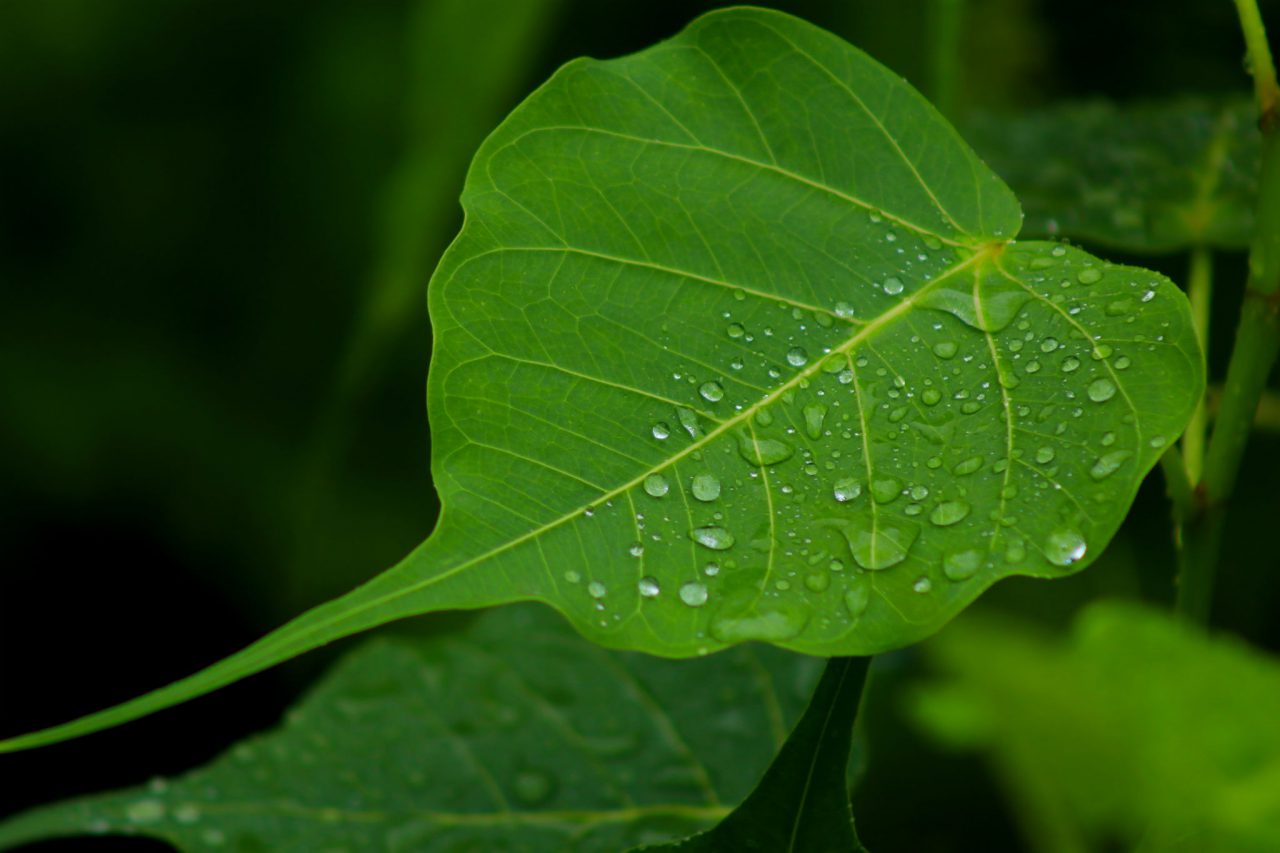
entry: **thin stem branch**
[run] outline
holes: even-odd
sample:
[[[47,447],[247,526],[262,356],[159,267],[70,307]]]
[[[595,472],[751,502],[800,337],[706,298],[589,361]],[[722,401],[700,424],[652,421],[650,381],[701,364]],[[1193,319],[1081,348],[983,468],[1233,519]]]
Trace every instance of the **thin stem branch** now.
[[[1248,52],[1259,112],[1259,127],[1263,135],[1262,158],[1254,235],[1250,249],[1247,289],[1215,423],[1205,454],[1200,482],[1196,484],[1196,515],[1185,525],[1180,564],[1177,611],[1200,624],[1208,621],[1212,597],[1212,586],[1223,535],[1225,505],[1234,488],[1246,445],[1266,382],[1280,349],[1280,138],[1277,134],[1277,104],[1280,99],[1275,70],[1256,0],[1235,0]]]
[[[1191,305],[1193,321],[1202,351],[1208,352],[1209,321],[1212,298],[1212,253],[1205,247],[1195,247],[1191,253],[1187,284],[1188,295]],[[1207,424],[1207,407],[1203,397],[1195,409],[1182,440],[1182,453],[1187,476],[1193,484],[1199,482],[1202,471],[1205,447]]]

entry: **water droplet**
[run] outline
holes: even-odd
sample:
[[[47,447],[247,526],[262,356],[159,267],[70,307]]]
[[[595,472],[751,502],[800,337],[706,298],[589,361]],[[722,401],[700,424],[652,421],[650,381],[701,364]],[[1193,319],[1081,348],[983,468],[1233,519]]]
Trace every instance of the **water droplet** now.
[[[802,367],[808,362],[808,354],[802,347],[793,347],[787,352],[786,357],[787,363],[794,367]]]
[[[714,617],[711,626],[711,634],[724,643],[734,643],[753,640],[771,642],[778,642],[795,636],[804,628],[808,617],[806,610],[789,603],[776,601],[770,602],[759,601],[755,594],[737,603],[733,608],[726,607]]]
[[[658,596],[661,590],[659,582],[655,577],[647,576],[641,579],[638,583],[639,594],[643,597],[648,598],[653,598]]]
[[[1041,342],[1040,347],[1041,352],[1046,353],[1050,353],[1057,349],[1060,345],[1056,338],[1048,337]]]
[[[899,497],[903,488],[902,481],[894,477],[886,477],[873,480],[870,487],[872,496],[877,503],[884,504],[891,503]]]
[[[728,326],[727,333],[728,337],[732,339],[739,339],[745,336],[746,332],[745,328],[740,323],[733,323]]]
[[[1066,254],[1066,250],[1064,246],[1058,245],[1051,250],[1051,255],[1055,257],[1060,257]]]
[[[952,581],[963,581],[974,576],[982,564],[982,554],[973,548],[945,555],[943,562],[943,572],[946,578]]]
[[[884,292],[889,295],[897,295],[903,292],[904,286],[902,281],[895,277],[889,277],[884,281],[883,288]]]
[[[1040,448],[1036,451],[1035,457],[1036,463],[1045,464],[1051,463],[1054,459],[1056,454],[1052,447],[1045,446]]]
[[[1097,459],[1090,471],[1090,476],[1095,480],[1101,480],[1110,476],[1128,459],[1133,455],[1131,451],[1119,450],[1105,454]]]
[[[853,618],[859,618],[866,610],[869,602],[870,594],[869,585],[864,583],[847,590],[844,595],[844,604]]]
[[[1132,311],[1135,304],[1132,298],[1125,298],[1108,303],[1105,309],[1106,316],[1122,316]]]
[[[929,406],[936,405],[941,399],[941,394],[939,390],[935,388],[926,388],[921,394],[921,398],[924,403]]]
[[[652,497],[659,498],[665,496],[669,490],[669,484],[666,478],[660,474],[655,473],[647,476],[644,482],[643,487],[645,492]]]
[[[572,584],[578,584],[581,580],[581,576],[579,572],[572,570],[566,570],[563,574],[565,581]]]
[[[1031,296],[1024,288],[995,274],[984,274],[980,279],[977,296],[972,285],[964,285],[940,280],[933,288],[922,291],[916,295],[916,304],[949,313],[968,325],[981,331],[997,332],[1008,326]]]
[[[1082,270],[1078,273],[1076,277],[1079,282],[1083,284],[1090,284],[1098,282],[1102,277],[1102,271],[1094,267],[1090,267]]]
[[[644,548],[643,544],[636,542],[631,545],[628,551],[631,556],[639,558],[644,555]]]
[[[1025,365],[1024,369],[1027,374],[1033,374],[1038,373],[1042,366],[1039,361],[1033,359]]]
[[[913,591],[919,594],[925,594],[932,590],[932,583],[929,578],[922,576],[915,581],[912,587]]]
[[[703,437],[703,432],[699,423],[697,414],[693,411],[685,407],[677,407],[676,412],[677,418],[680,424],[692,438],[697,439]]]
[[[691,607],[700,607],[706,603],[708,599],[708,588],[703,584],[696,581],[691,581],[682,585],[679,591],[679,596],[682,602]]]
[[[709,381],[702,384],[699,389],[699,393],[703,398],[709,402],[717,402],[723,399],[724,395],[724,391],[722,387],[718,382],[713,381]]]
[[[921,501],[927,498],[929,494],[929,489],[923,485],[915,485],[910,488],[909,493],[910,498],[915,501]]]
[[[824,422],[828,409],[826,405],[818,403],[814,403],[804,406],[803,413],[805,422],[806,434],[812,439],[818,439],[821,435]]]
[[[981,469],[983,463],[983,459],[980,455],[967,458],[953,467],[952,472],[959,476],[963,476],[971,474]]]
[[[1088,386],[1087,393],[1089,397],[1092,401],[1100,403],[1110,400],[1115,394],[1117,389],[1113,382],[1106,378],[1100,378],[1095,380]]]
[[[174,819],[179,823],[188,825],[198,822],[201,816],[201,809],[197,804],[188,802],[180,804],[174,809],[173,814]]]
[[[692,529],[689,535],[697,543],[711,550],[727,550],[734,545],[735,540],[732,534],[725,528],[718,526],[706,526]]]
[[[1082,558],[1086,552],[1086,542],[1082,535],[1073,530],[1064,528],[1052,532],[1047,539],[1045,547],[1045,555],[1050,563],[1060,566],[1068,566]]]
[[[776,439],[756,437],[745,430],[738,433],[738,447],[740,455],[747,461],[758,466],[764,466],[777,464],[790,458],[794,453],[794,449],[791,445]]]
[[[930,521],[937,526],[948,526],[956,524],[969,515],[971,508],[967,502],[958,500],[943,502],[937,505],[929,516]]]
[[[833,490],[833,495],[836,501],[841,502],[848,502],[854,500],[860,496],[862,492],[862,487],[859,482],[851,478],[846,478],[837,481],[834,485]]]
[[[712,561],[705,564],[703,571],[706,576],[710,577],[714,577],[718,575],[720,571],[720,567],[719,563]]]
[[[956,343],[951,341],[943,341],[934,345],[932,349],[936,356],[943,359],[951,359],[958,353],[958,347]]]
[[[599,599],[604,597],[607,593],[607,588],[601,581],[593,580],[588,584],[587,591],[592,598]]]
[[[820,572],[814,572],[806,576],[805,581],[805,586],[811,591],[817,593],[823,592],[830,586],[830,579],[827,574]]]
[[[843,319],[852,319],[855,315],[854,307],[850,303],[843,301],[835,303],[834,310],[835,315]]]
[[[1068,356],[1062,360],[1061,368],[1064,373],[1071,373],[1077,370],[1080,366],[1081,362],[1076,356]]]
[[[721,494],[721,485],[719,481],[713,474],[703,472],[694,476],[691,485],[691,492],[698,501],[708,502],[715,501]]]
[[[668,438],[670,434],[670,428],[666,423],[658,422],[653,425],[652,429],[652,433],[655,439],[664,440]]]
[[[857,519],[842,529],[855,561],[863,568],[872,571],[884,570],[903,561],[919,533],[919,529],[915,524],[908,522],[903,526],[872,525],[869,519]]]
[[[1149,441],[1149,445],[1153,448],[1158,448],[1162,447],[1166,444],[1167,440],[1164,436],[1153,436]]]

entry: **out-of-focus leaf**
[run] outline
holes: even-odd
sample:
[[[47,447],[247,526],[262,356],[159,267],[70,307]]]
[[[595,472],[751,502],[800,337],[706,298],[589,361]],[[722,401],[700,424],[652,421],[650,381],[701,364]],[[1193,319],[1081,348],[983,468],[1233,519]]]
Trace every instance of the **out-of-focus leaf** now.
[[[743,803],[713,829],[689,839],[641,849],[681,851],[688,853],[727,853],[731,851],[769,853],[849,853],[863,849],[856,836],[846,783],[853,732],[870,658],[831,658],[807,709],[758,786]]]
[[[1086,609],[1067,642],[1054,641],[1030,627],[976,619],[963,620],[924,648],[945,677],[920,691],[913,707],[923,727],[953,747],[986,750],[1025,813],[1043,810],[1053,817],[1028,817],[1028,832],[1066,834],[1087,846],[1118,838],[1124,849],[1208,851],[1275,851],[1280,844],[1280,665],[1230,637],[1209,637],[1167,615],[1133,605],[1108,603]]]
[[[468,222],[438,268],[429,291],[436,343],[428,385],[434,479],[444,510],[432,537],[398,565],[346,596],[310,611],[254,645],[187,680],[67,725],[0,742],[2,752],[94,731],[200,694],[342,636],[419,613],[534,599],[552,605],[595,643],[686,657],[756,639],[822,655],[867,655],[930,635],[1001,577],[1060,577],[1088,566],[1114,534],[1146,473],[1184,427],[1203,388],[1203,366],[1186,299],[1166,278],[1047,242],[1016,242],[1018,203],[937,112],[901,79],[837,37],[782,13],[739,7],[707,14],[669,41],[620,60],[570,62],[511,114],[478,152],[463,197]]]
[[[744,647],[703,659],[675,662],[599,649],[579,639],[561,618],[546,609],[524,606],[488,613],[462,633],[431,640],[377,639],[351,653],[289,715],[280,729],[246,741],[204,768],[173,780],[38,809],[0,825],[0,847],[58,835],[135,833],[164,839],[186,851],[219,847],[231,850],[608,851],[689,834],[712,825],[745,796],[767,766],[817,679],[820,661],[765,647]]]
[[[1183,100],[1121,106],[1105,102],[1068,103],[1017,115],[981,115],[967,126],[965,134],[978,152],[1017,194],[1026,215],[1022,233],[1026,236],[1059,236],[1140,253],[1176,252],[1198,245],[1240,250],[1248,246],[1252,233],[1260,143],[1254,106],[1247,100]]]

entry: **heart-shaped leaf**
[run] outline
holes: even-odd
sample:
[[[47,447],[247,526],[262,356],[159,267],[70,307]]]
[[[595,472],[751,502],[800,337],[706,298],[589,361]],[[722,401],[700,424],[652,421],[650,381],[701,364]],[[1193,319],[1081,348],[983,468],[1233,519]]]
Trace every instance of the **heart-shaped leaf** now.
[[[40,808],[0,824],[0,848],[46,838],[88,834],[140,834],[165,840],[184,850],[248,850],[565,851],[615,853],[632,845],[688,835],[714,824],[745,796],[773,757],[816,681],[822,662],[768,648],[748,646],[704,660],[675,662],[587,647],[557,615],[528,605],[487,614],[464,631],[424,640],[378,639],[352,652],[288,715],[281,729],[243,742],[204,768],[171,780]]]
[[[1013,574],[1052,577],[1079,571],[1103,548],[1123,518],[1141,479],[1183,427],[1204,385],[1202,362],[1184,296],[1165,278],[1047,242],[1011,242],[1021,222],[1016,200],[937,113],[900,78],[832,35],[779,12],[739,8],[710,13],[669,41],[622,60],[571,62],[515,110],[479,150],[463,193],[467,221],[429,287],[436,343],[428,389],[436,482],[445,509],[434,535],[403,563],[340,600],[324,605],[202,674],[101,715],[29,738],[0,742],[2,751],[81,733],[190,697],[341,636],[419,612],[532,599],[547,602],[596,643],[674,656],[702,654],[749,639],[818,655],[865,655],[908,644],[934,631],[998,579]]]
[[[1199,247],[1246,249],[1251,240],[1262,137],[1255,127],[1256,108],[1248,98],[1221,101],[1190,99],[1119,106],[1104,102],[1067,103],[1020,115],[981,115],[967,125],[967,136],[977,150],[1015,190],[1028,216],[1022,234],[1038,236],[1062,236],[1137,252],[1164,253]]]

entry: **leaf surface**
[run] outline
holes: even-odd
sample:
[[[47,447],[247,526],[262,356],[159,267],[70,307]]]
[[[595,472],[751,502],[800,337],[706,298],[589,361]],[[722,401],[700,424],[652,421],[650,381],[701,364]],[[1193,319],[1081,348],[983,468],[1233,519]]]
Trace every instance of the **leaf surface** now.
[[[137,833],[166,840],[185,851],[219,847],[232,850],[594,851],[613,853],[630,845],[690,834],[711,825],[747,794],[797,717],[820,669],[820,662],[765,647],[745,647],[706,659],[676,662],[592,648],[545,608],[526,606],[488,613],[463,632],[423,640],[376,639],[349,654],[288,716],[280,729],[243,742],[206,767],[172,780],[42,808],[0,824],[0,847],[65,835]]]
[[[683,851],[687,853],[724,853],[728,851],[780,853],[845,853],[864,850],[855,833],[847,782],[853,730],[871,658],[831,658],[806,711],[762,779],[746,800],[712,829],[688,839],[640,849]]]
[[[1096,604],[1084,612],[1068,642],[1054,641],[1030,626],[965,619],[925,647],[944,677],[919,693],[915,713],[926,729],[953,746],[985,751],[1006,774],[1003,779],[1024,817],[1041,809],[1054,819],[1028,822],[1033,827],[1059,826],[1057,836],[1042,840],[1048,849],[1096,849],[1105,843],[1127,849],[1265,851],[1280,848],[1280,731],[1275,724],[1280,708],[1280,666],[1232,637],[1211,638],[1169,616],[1133,605]],[[1074,834],[1074,845],[1062,844],[1063,832]]]
[[[1121,106],[1102,101],[1066,103],[1021,115],[979,115],[966,127],[969,140],[1016,192],[1026,213],[1024,236],[1061,236],[1135,252],[1164,253],[1199,247],[1246,249],[1252,236],[1261,138],[1255,127],[1256,109],[1249,99],[1182,99]]]
[[[1166,278],[1046,242],[1012,242],[1021,218],[1015,198],[916,91],[858,50],[801,20],[762,9],[728,9],[702,17],[673,39],[628,58],[570,62],[512,113],[476,154],[463,197],[467,224],[438,267],[428,293],[436,338],[428,389],[436,483],[444,510],[434,535],[404,562],[343,598],[313,610],[246,650],[191,679],[67,727],[0,743],[0,752],[89,731],[180,701],[342,636],[421,612],[533,599],[550,604],[597,644],[688,657],[754,639],[824,656],[873,654],[927,637],[1002,576],[1055,577],[1085,567],[1112,537],[1145,474],[1181,431],[1203,389],[1203,367],[1185,298]]]

